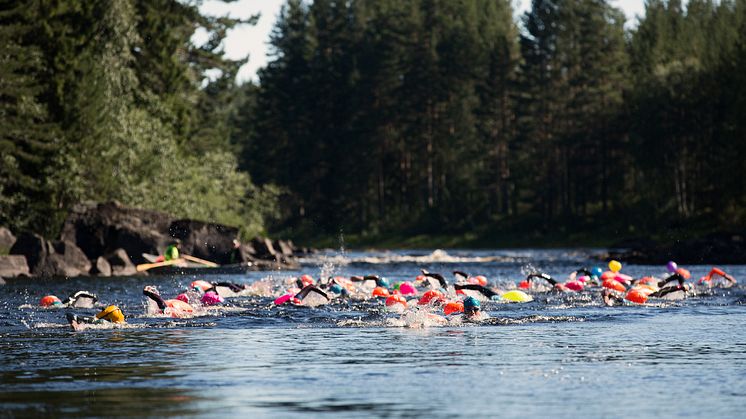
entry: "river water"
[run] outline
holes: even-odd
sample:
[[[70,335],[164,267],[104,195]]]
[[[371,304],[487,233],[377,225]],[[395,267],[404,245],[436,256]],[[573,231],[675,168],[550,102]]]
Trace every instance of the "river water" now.
[[[426,251],[329,253],[305,259],[301,271],[206,277],[180,276],[75,279],[50,281],[14,280],[0,287],[0,416],[209,416],[288,417],[306,416],[471,417],[742,417],[746,404],[746,290],[742,286],[716,290],[679,301],[660,301],[644,306],[605,307],[596,292],[566,294],[534,293],[534,302],[522,304],[487,302],[482,305],[491,318],[483,323],[454,323],[442,328],[397,321],[398,314],[386,312],[379,303],[336,303],[321,307],[271,307],[272,297],[245,297],[230,299],[230,307],[190,319],[174,319],[144,315],[143,285],[156,284],[164,295],[175,295],[197,278],[249,283],[269,276],[378,274],[393,280],[412,280],[421,268],[446,274],[456,269],[487,276],[499,288],[511,288],[531,266],[561,278],[581,266],[594,266],[593,251],[502,250],[498,251]],[[66,309],[43,309],[36,306],[43,294],[65,296],[82,288],[97,294],[102,303],[117,303],[128,316],[128,327],[72,332],[65,321]],[[665,267],[628,265],[622,271],[633,276],[665,273]],[[746,265],[720,266],[746,284]],[[695,279],[709,271],[710,266],[687,266]],[[95,310],[69,309],[78,314],[94,314]]]

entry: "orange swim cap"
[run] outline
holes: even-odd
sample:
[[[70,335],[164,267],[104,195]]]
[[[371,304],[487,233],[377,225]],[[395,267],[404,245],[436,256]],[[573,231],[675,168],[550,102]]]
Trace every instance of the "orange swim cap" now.
[[[627,290],[626,289],[623,284],[622,284],[618,281],[614,279],[606,279],[605,281],[604,279],[602,286],[605,288],[610,289],[621,292],[625,292]]]
[[[385,304],[389,307],[397,304],[401,304],[405,306],[406,307],[407,306],[407,302],[405,298],[400,295],[390,295],[386,300]]]
[[[40,305],[43,307],[56,306],[60,306],[62,305],[62,301],[57,297],[53,295],[48,295],[43,297],[42,297],[40,301]]]
[[[440,302],[444,300],[444,296],[440,291],[434,290],[429,290],[424,293],[418,302],[419,305],[426,305],[432,303],[433,301]]]
[[[640,289],[631,289],[633,290],[629,291],[625,297],[627,300],[635,303],[642,304],[646,302],[648,297],[648,296],[645,292]]]
[[[455,313],[459,313],[464,312],[464,305],[462,301],[450,301],[445,304],[444,309],[444,314],[449,315]]]
[[[377,287],[372,291],[372,295],[375,297],[389,297],[390,295],[389,290],[383,287]]]

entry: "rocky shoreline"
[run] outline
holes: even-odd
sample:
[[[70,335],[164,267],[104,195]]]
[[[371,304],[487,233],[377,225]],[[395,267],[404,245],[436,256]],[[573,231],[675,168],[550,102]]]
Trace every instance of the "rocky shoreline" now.
[[[59,240],[48,240],[37,234],[24,232],[15,237],[7,228],[0,228],[0,247],[10,250],[8,255],[0,255],[0,277],[71,277],[92,275],[101,276],[124,276],[144,273],[136,272],[136,265],[149,262],[142,254],[162,254],[165,248],[175,240],[179,240],[182,253],[221,264],[249,270],[295,269],[298,265],[295,257],[310,250],[296,248],[291,241],[274,240],[264,237],[257,237],[246,243],[235,244],[239,231],[234,227],[188,219],[177,219],[165,213],[125,207],[115,202],[98,204],[89,203],[76,206],[66,218]]]

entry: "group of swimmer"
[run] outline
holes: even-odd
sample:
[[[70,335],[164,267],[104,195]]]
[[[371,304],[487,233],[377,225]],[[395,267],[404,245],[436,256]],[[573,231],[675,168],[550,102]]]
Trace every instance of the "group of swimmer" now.
[[[716,267],[694,284],[686,282],[691,278],[690,272],[672,262],[667,263],[667,275],[659,278],[648,276],[637,278],[621,273],[622,264],[611,260],[606,271],[599,267],[581,268],[569,274],[567,281],[561,282],[544,272],[531,272],[514,289],[504,290],[489,286],[487,278],[481,275],[473,276],[461,271],[453,271],[454,281],[450,283],[443,275],[423,270],[414,280],[393,283],[377,275],[343,277],[339,276],[317,279],[307,274],[278,281],[266,278],[250,284],[223,282],[193,281],[188,289],[171,299],[165,299],[153,285],[145,286],[142,292],[148,303],[147,314],[178,318],[191,317],[210,308],[223,306],[228,298],[247,296],[273,297],[272,307],[288,305],[314,307],[337,301],[377,300],[388,311],[402,314],[423,313],[430,323],[447,324],[457,316],[460,321],[477,322],[490,317],[481,309],[482,302],[493,300],[522,303],[533,301],[532,294],[548,292],[564,293],[593,292],[600,294],[604,304],[610,306],[625,304],[643,304],[654,298],[681,299],[701,288],[730,287],[737,283],[736,279],[721,269]],[[70,325],[75,330],[82,330],[93,325],[123,325],[126,321],[124,313],[115,305],[107,305],[94,316],[82,316],[71,313],[65,314]],[[78,291],[63,301],[52,295],[44,296],[39,303],[45,307],[88,308],[101,307],[95,294],[85,291]]]

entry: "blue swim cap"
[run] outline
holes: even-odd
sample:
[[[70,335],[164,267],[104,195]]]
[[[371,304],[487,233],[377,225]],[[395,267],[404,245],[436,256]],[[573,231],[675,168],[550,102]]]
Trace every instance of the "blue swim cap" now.
[[[334,283],[329,289],[331,289],[329,290],[335,293],[340,294],[342,293],[344,289],[338,284]]]
[[[470,296],[463,300],[464,309],[465,311],[476,308],[481,308],[481,303],[475,298]]]
[[[390,286],[390,284],[388,280],[384,278],[380,278],[376,280],[376,282],[377,286],[387,288],[391,287]]]
[[[602,276],[603,272],[602,268],[598,267],[594,267],[591,269],[591,273],[592,275],[600,278]]]

